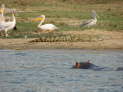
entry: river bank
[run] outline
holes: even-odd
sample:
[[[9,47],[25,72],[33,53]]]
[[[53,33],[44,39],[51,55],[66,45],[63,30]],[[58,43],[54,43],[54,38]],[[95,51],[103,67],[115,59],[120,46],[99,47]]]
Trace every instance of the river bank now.
[[[83,49],[123,49],[123,32],[119,32],[113,31],[114,32],[108,31],[92,30],[86,30],[88,31],[77,32],[73,31],[75,32],[70,31],[66,33],[76,34],[91,35],[91,36],[95,35],[99,35],[100,37],[95,39],[94,37],[95,40],[90,41],[78,42],[68,42],[70,41],[62,42],[31,42],[29,41],[34,41],[35,39],[39,39],[37,38],[28,38],[26,39],[22,38],[14,39],[16,38],[12,39],[13,38],[9,39],[10,38],[2,39],[1,37],[0,42],[0,49],[13,49],[17,50],[30,49],[36,49],[53,48],[68,48],[72,49],[70,48]]]

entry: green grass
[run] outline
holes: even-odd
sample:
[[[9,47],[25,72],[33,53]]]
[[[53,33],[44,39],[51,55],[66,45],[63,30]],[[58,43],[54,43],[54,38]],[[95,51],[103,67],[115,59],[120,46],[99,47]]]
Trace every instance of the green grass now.
[[[26,12],[17,13],[16,15],[17,19],[17,26],[18,30],[14,31],[10,31],[10,35],[11,34],[9,38],[23,38],[26,34],[29,38],[34,37],[39,37],[42,35],[35,34],[31,34],[35,31],[39,29],[37,28],[38,22],[32,22],[31,19],[41,15],[42,14],[46,15],[46,19],[45,23],[52,23],[59,27],[59,32],[70,31],[82,31],[87,29],[89,29],[85,27],[83,28],[79,27],[79,25],[74,25],[76,26],[71,25],[72,23],[68,21],[71,21],[72,19],[74,24],[74,20],[77,20],[80,22],[87,19],[90,19],[90,16],[91,10],[96,10],[99,17],[98,20],[97,25],[93,27],[89,28],[90,29],[106,30],[109,31],[123,31],[123,15],[122,11],[123,9],[123,5],[122,7],[123,1],[121,0],[82,0],[84,1],[78,0],[39,0],[35,0],[35,2],[32,0],[1,0],[0,3],[0,4],[5,3],[6,6],[12,8],[17,8],[17,10],[21,10]],[[31,11],[33,12],[27,12],[29,11]],[[36,11],[37,12],[34,12],[32,11]],[[24,20],[21,20],[22,19]]]

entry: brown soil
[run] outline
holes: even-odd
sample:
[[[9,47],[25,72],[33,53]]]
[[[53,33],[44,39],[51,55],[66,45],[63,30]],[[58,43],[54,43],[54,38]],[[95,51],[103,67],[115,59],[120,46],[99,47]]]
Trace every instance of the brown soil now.
[[[90,42],[38,42],[30,43],[30,41],[35,39],[36,38],[24,39],[0,39],[0,49],[13,49],[17,50],[26,49],[35,49],[50,48],[72,48],[87,49],[123,49],[123,32],[110,31],[94,30],[88,30],[84,31],[81,32],[79,30],[78,32],[72,31],[70,31],[66,33],[77,34],[81,34],[94,35],[98,35],[102,37],[98,40],[97,40]]]

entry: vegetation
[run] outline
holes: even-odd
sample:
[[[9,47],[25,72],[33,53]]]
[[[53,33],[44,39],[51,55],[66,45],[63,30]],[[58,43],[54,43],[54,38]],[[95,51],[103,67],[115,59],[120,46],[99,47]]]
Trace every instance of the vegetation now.
[[[91,35],[85,34],[72,34],[68,33],[70,34],[60,33],[56,32],[58,33],[54,32],[56,33],[52,32],[54,33],[44,33],[39,36],[41,37],[30,41],[31,43],[34,42],[93,42],[99,40],[97,39],[102,39],[101,36],[97,35],[93,35],[89,34]]]
[[[72,31],[82,31],[92,29],[98,30],[117,31],[123,31],[123,11],[122,13],[123,8],[122,3],[123,5],[123,0],[0,0],[0,4],[4,3],[7,7],[12,8],[16,8],[17,10],[18,11],[22,11],[24,12],[17,12],[16,16],[17,20],[17,29],[19,30],[13,31],[15,30],[10,31],[10,37],[8,38],[23,38],[26,36],[29,38],[38,38],[36,37],[43,39],[44,36],[45,40],[54,37],[55,40],[58,37],[61,38],[60,39],[65,37],[69,42],[71,38],[67,39],[67,37],[70,35],[65,36],[63,36],[63,32]],[[36,33],[35,31],[39,30],[37,27],[38,22],[31,21],[36,17],[41,15],[42,14],[46,15],[46,19],[45,23],[50,23],[54,24],[58,27],[59,27],[58,33],[49,33],[46,35],[46,33]],[[79,25],[81,22],[87,19],[90,19],[90,16],[91,10],[96,10],[97,13],[99,17],[98,16],[98,21],[96,26],[89,28],[83,27],[85,28],[81,28]],[[93,37],[87,36],[89,38],[87,39],[79,39],[79,38],[80,35],[76,35],[71,37],[75,38],[74,40],[74,41],[85,41],[91,38]],[[59,36],[58,34],[62,35],[62,36],[59,37]],[[57,35],[57,37],[55,36],[53,34]],[[98,36],[93,36],[96,37],[98,38]],[[77,39],[79,40],[75,40],[75,39]],[[49,36],[47,37],[48,34]]]

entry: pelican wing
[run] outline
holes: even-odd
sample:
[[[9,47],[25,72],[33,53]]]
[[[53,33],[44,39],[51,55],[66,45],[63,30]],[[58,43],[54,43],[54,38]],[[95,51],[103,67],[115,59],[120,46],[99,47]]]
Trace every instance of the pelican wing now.
[[[82,22],[83,23],[79,26],[87,26],[89,24],[94,20],[92,19]]]
[[[43,24],[45,25],[41,25],[40,28],[44,30],[54,30],[58,29],[55,25],[51,24]]]
[[[4,27],[7,27],[11,25],[11,22],[2,22],[0,25]]]
[[[5,29],[5,27],[4,26],[0,24],[0,31]]]
[[[4,23],[0,23],[0,30],[3,30],[11,26],[12,24],[12,22],[2,22]]]

